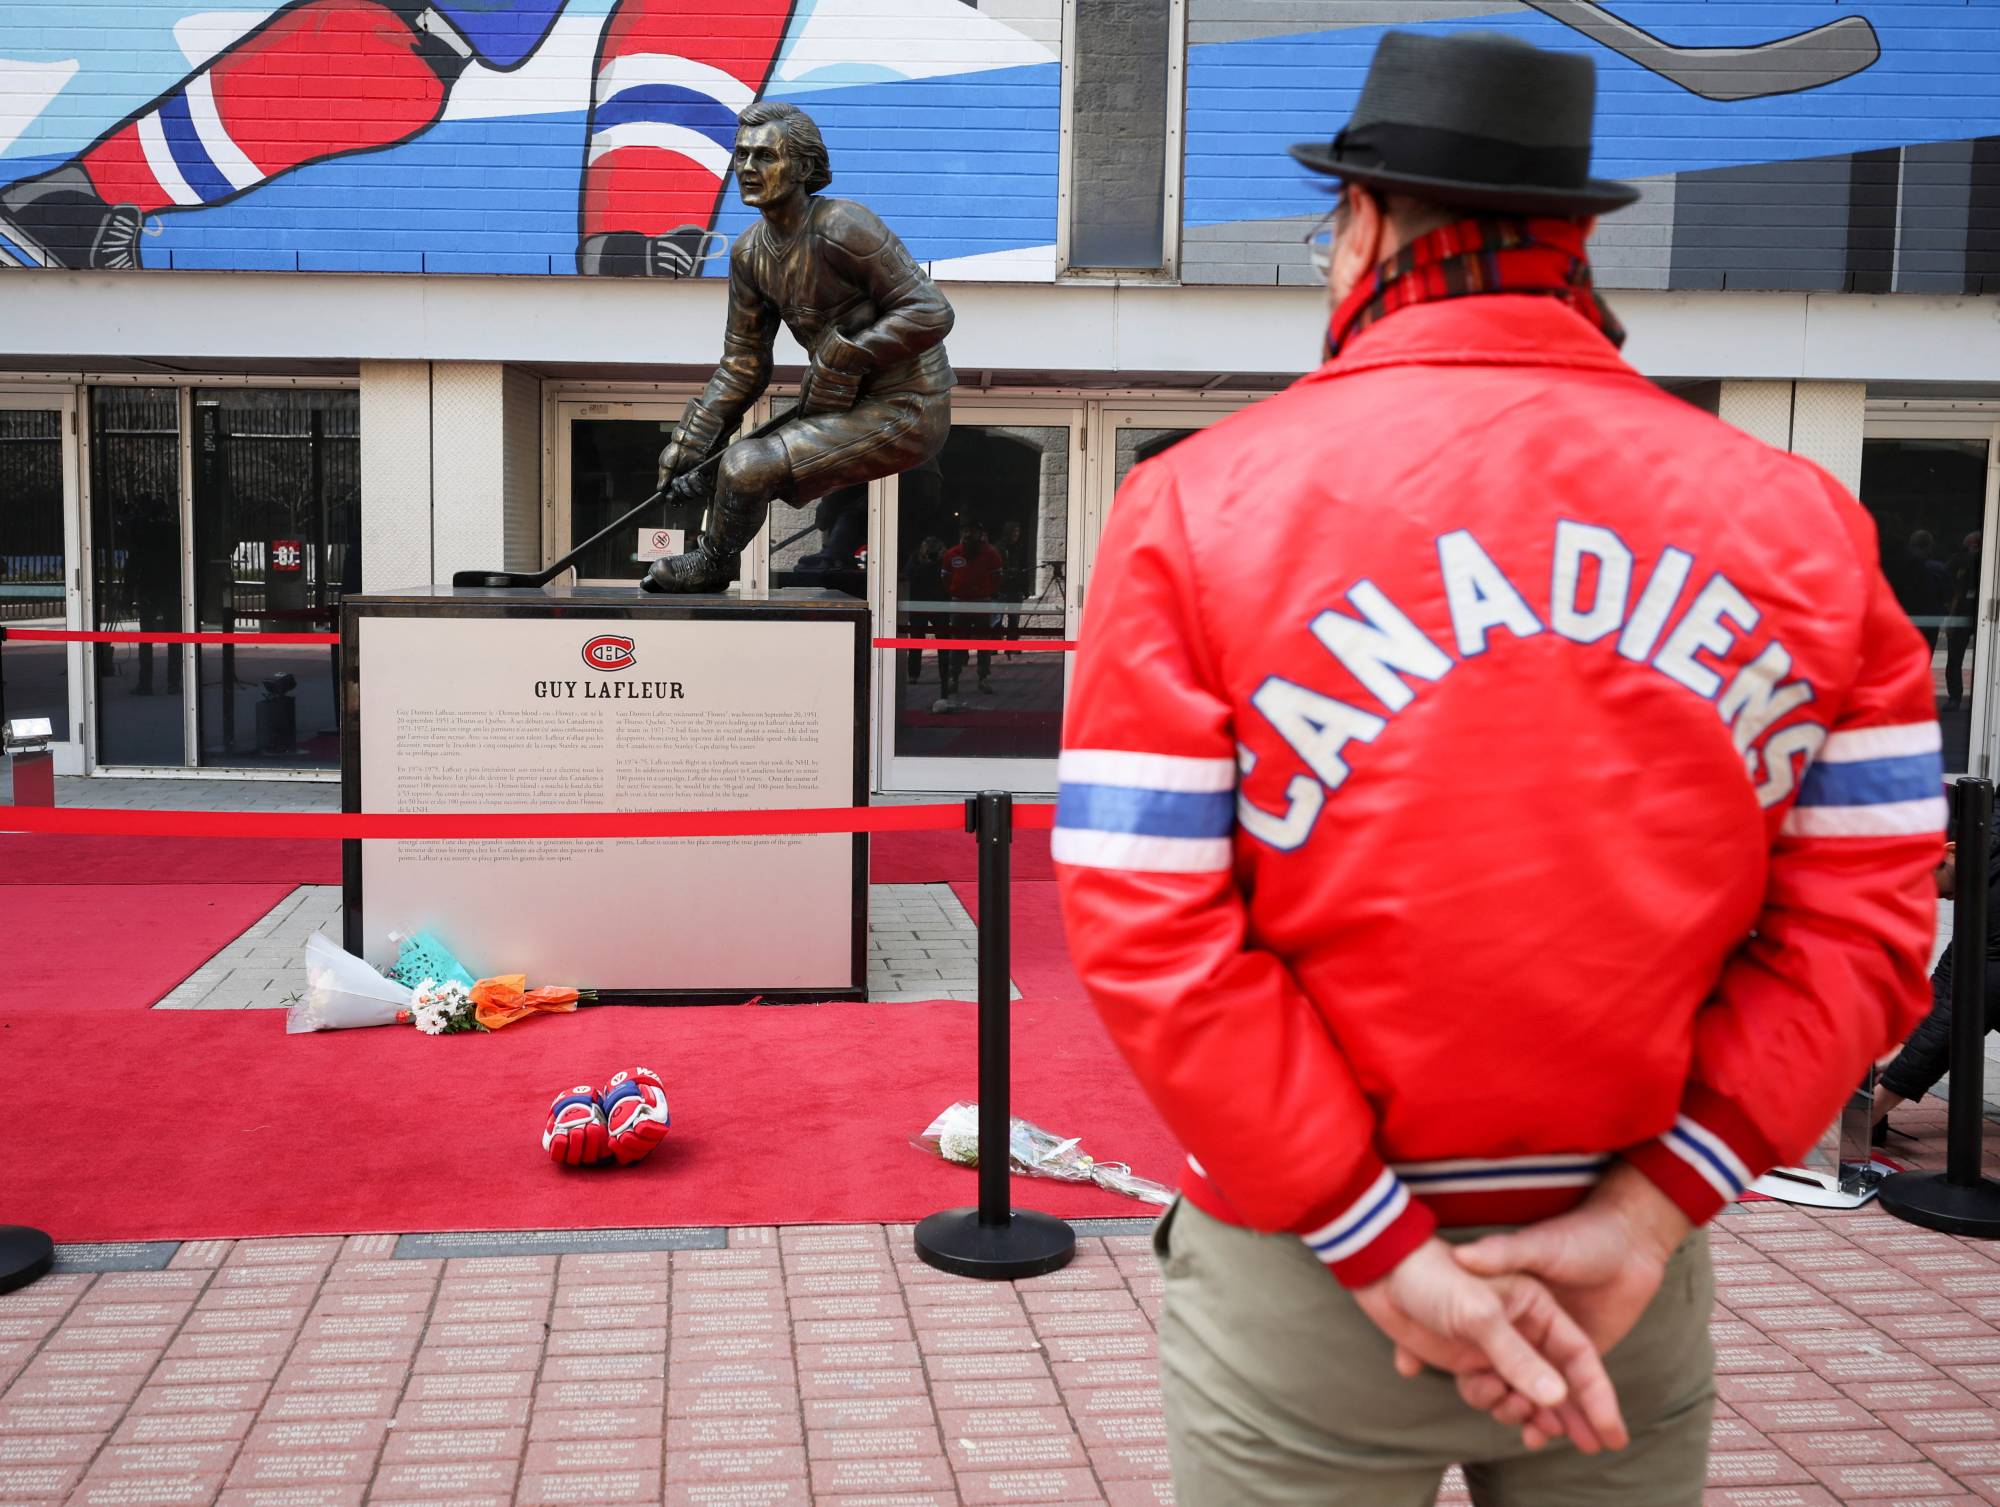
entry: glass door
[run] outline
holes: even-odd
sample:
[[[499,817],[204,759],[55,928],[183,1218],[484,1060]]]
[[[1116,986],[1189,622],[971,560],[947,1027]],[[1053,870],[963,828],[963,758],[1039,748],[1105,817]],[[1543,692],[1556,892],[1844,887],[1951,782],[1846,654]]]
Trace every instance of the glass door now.
[[[666,398],[655,401],[559,401],[557,405],[557,480],[553,526],[545,531],[545,564],[551,563],[658,489],[658,459],[685,407],[685,398]],[[698,533],[703,521],[701,507],[660,505],[631,528],[602,542],[584,557],[572,578],[577,584],[633,588],[652,558],[681,551]],[[738,577],[754,587],[762,582],[762,538],[744,551]],[[761,406],[744,419],[746,428],[756,422]],[[782,522],[787,510],[776,506],[773,517]]]
[[[1095,562],[1097,549],[1114,503],[1117,490],[1134,466],[1167,450],[1235,409],[1214,404],[1177,404],[1169,402],[1137,406],[1103,406],[1094,413],[1091,434],[1091,483],[1084,512],[1084,584]]]
[[[79,629],[83,626],[78,560],[77,480],[74,396],[68,393],[0,392],[0,626],[25,629]],[[47,718],[52,726],[57,771],[71,775],[83,773],[83,645],[15,641],[0,649],[0,701],[6,719]]]
[[[192,393],[191,481],[195,619],[198,631],[232,633],[336,633],[342,593],[359,588],[359,393],[353,390],[205,388]],[[197,762],[207,768],[336,770],[339,766],[337,645],[204,645],[195,647]]]
[[[1986,730],[1991,702],[1993,552],[1984,542],[1992,536],[2000,471],[1994,423],[1989,418],[1968,424],[1873,424],[1864,445],[1860,497],[1876,521],[1883,571],[1898,601],[1929,648],[1946,772],[1987,774],[1990,768]]]
[[[955,791],[994,787],[1036,792],[1054,790],[1068,656],[1011,646],[1072,637],[1075,625],[1070,565],[1075,556],[1082,472],[1079,415],[1074,409],[973,408],[965,404],[938,459],[885,484],[878,521],[877,620],[915,646],[880,652],[876,668],[882,785],[890,790]]]

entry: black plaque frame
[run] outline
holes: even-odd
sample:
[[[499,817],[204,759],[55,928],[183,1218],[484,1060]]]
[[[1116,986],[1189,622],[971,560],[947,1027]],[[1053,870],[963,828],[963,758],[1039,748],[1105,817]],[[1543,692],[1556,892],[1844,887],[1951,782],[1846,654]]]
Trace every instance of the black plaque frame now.
[[[868,604],[834,592],[778,591],[757,597],[691,596],[644,596],[634,589],[565,587],[534,590],[433,586],[400,592],[349,596],[341,603],[341,689],[342,809],[359,813],[361,787],[360,688],[363,660],[359,622],[367,617],[420,616],[569,620],[581,623],[639,620],[720,621],[844,621],[852,625],[854,645],[854,698],[851,805],[870,805],[868,766],[872,622]],[[850,984],[835,989],[606,989],[596,993],[600,1003],[667,1006],[735,1005],[756,997],[773,1004],[866,1000],[868,834],[852,833],[852,867]],[[362,953],[363,889],[360,839],[343,839],[343,946],[358,957]],[[561,980],[588,989],[588,979]]]

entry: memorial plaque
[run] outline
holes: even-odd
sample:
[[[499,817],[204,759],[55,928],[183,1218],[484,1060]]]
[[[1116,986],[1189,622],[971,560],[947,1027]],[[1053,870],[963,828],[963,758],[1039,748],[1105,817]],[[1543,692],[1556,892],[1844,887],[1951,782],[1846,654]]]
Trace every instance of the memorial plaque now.
[[[554,1230],[487,1233],[407,1234],[398,1237],[395,1254],[398,1259],[437,1257],[602,1254],[718,1249],[726,1248],[726,1230],[721,1227],[664,1227],[591,1230]],[[648,1267],[642,1269],[651,1275],[656,1269]]]
[[[53,1272],[110,1272],[159,1270],[167,1266],[179,1248],[179,1241],[146,1241],[142,1242],[105,1242],[56,1245]]]
[[[1138,1216],[1129,1218],[1088,1218],[1067,1220],[1078,1239],[1098,1237],[1139,1236],[1150,1238],[1151,1232],[1157,1221],[1157,1217]]]
[[[344,809],[384,813],[727,811],[867,805],[868,609],[852,599],[801,591],[764,599],[660,600],[613,590],[436,589],[343,602]],[[861,834],[773,834],[656,839],[382,840],[346,844],[346,946],[381,967],[394,958],[390,931],[433,931],[477,972],[517,971],[624,1003],[704,1003],[865,998],[866,844]]]

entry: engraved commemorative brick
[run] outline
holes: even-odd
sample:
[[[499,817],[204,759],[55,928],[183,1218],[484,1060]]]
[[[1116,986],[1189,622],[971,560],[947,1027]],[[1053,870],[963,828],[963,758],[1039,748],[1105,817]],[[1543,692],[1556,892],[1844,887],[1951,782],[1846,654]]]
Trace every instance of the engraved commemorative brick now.
[[[679,1302],[691,1293],[749,1289],[782,1291],[783,1272],[777,1265],[736,1265],[723,1267],[693,1268],[677,1272],[673,1282],[674,1301]]]
[[[541,1382],[533,1389],[537,1408],[568,1409],[601,1407],[620,1408],[657,1408],[664,1402],[665,1382],[657,1379],[600,1380]]]
[[[612,1471],[644,1471],[657,1474],[664,1458],[661,1438],[561,1440],[541,1441],[529,1445],[523,1465],[524,1475]]]
[[[1880,1422],[1908,1439],[1920,1441],[1949,1441],[1979,1439],[2000,1439],[2000,1411],[1985,1407],[1973,1408],[1885,1411],[1878,1416]]]
[[[937,1428],[925,1425],[905,1427],[815,1430],[808,1434],[806,1442],[809,1457],[815,1461],[857,1458],[881,1459],[930,1456],[944,1453]]]
[[[1890,1496],[1948,1495],[1956,1492],[1957,1484],[1934,1466],[1927,1464],[1896,1464],[1891,1465],[1837,1466],[1818,1471],[1821,1481],[1841,1500]]]
[[[120,1425],[112,1437],[113,1445],[169,1445],[200,1439],[242,1439],[256,1420],[256,1413],[246,1407],[232,1413],[135,1413]]]
[[[0,1402],[0,1437],[25,1434],[34,1435],[61,1433],[104,1433],[115,1425],[124,1409],[118,1404],[52,1404]]]
[[[840,1398],[806,1400],[803,1405],[805,1426],[812,1429],[833,1429],[911,1427],[934,1424],[935,1418],[931,1403],[922,1396],[910,1397]],[[797,1420],[791,1420],[791,1427],[797,1428]],[[673,1427],[670,1423],[669,1438],[673,1437]]]
[[[1078,1438],[1071,1434],[1064,1434],[984,1438],[948,1437],[945,1442],[947,1454],[953,1466],[961,1472],[1002,1469],[1057,1468],[1086,1465],[1090,1460]]]
[[[669,1309],[663,1301],[651,1304],[626,1308],[614,1305],[556,1306],[547,1320],[554,1331],[641,1328],[666,1328],[669,1323]]]
[[[390,1436],[382,1457],[384,1462],[467,1460],[515,1460],[521,1456],[525,1442],[525,1429],[516,1427],[457,1429],[415,1429],[399,1428]]]
[[[0,1435],[0,1469],[34,1466],[81,1465],[89,1463],[105,1440],[104,1434],[55,1434],[46,1436],[16,1435]]]
[[[217,1500],[216,1507],[360,1507],[365,1489],[358,1483],[320,1483],[316,1484],[240,1487],[226,1487]]]
[[[544,1361],[541,1374],[544,1382],[597,1379],[664,1379],[666,1372],[666,1354],[663,1349],[648,1353],[615,1353],[596,1356],[580,1355],[550,1358]]]
[[[630,1251],[626,1252],[598,1252],[566,1254],[560,1257],[558,1268],[559,1285],[602,1281],[623,1282],[638,1278],[666,1280],[676,1255],[667,1251]]]
[[[279,1349],[257,1354],[211,1357],[168,1358],[160,1364],[154,1378],[160,1385],[212,1384],[269,1381],[279,1373],[284,1363],[283,1350]]]
[[[1709,1459],[1707,1484],[1713,1487],[1810,1482],[1813,1476],[1778,1448],[1734,1451],[1712,1454]]]
[[[13,1383],[0,1399],[12,1403],[68,1404],[73,1405],[128,1402],[136,1395],[146,1377],[139,1373],[90,1376],[53,1375],[24,1375]]]
[[[375,1468],[375,1450],[301,1450],[257,1451],[246,1447],[231,1471],[227,1484],[233,1486],[249,1486],[367,1482]]]
[[[426,1346],[433,1348],[530,1345],[541,1346],[547,1332],[545,1324],[539,1319],[504,1321],[432,1322],[426,1330],[417,1318],[391,1320],[387,1315],[371,1320],[376,1323],[407,1323],[411,1334],[421,1333]]]
[[[669,1284],[664,1281],[607,1281],[591,1283],[566,1284],[557,1292],[550,1283],[550,1290],[555,1291],[557,1308],[641,1308],[668,1303]]]
[[[381,1447],[388,1430],[388,1419],[379,1417],[362,1418],[329,1418],[262,1421],[250,1431],[246,1449],[260,1453],[290,1451],[373,1450]]]
[[[136,1476],[219,1475],[228,1468],[237,1455],[240,1443],[232,1438],[109,1446],[99,1453],[91,1467],[92,1475]]]
[[[1061,1361],[1051,1367],[1057,1383],[1066,1392],[1104,1386],[1157,1384],[1159,1379],[1157,1359],[1149,1356],[1141,1358],[1115,1358],[1092,1361]],[[1825,1395],[1832,1395],[1828,1387]]]
[[[885,1269],[835,1272],[819,1272],[786,1276],[785,1291],[791,1297],[861,1294],[894,1294],[902,1291],[893,1273]]]
[[[1155,1343],[1151,1330],[1138,1333],[1114,1335],[1046,1336],[1042,1342],[1051,1362],[1069,1362],[1118,1359],[1150,1359],[1155,1353]]]
[[[801,1374],[797,1395],[805,1399],[913,1396],[924,1396],[927,1390],[923,1369],[913,1367],[876,1370],[823,1370]]]
[[[1098,1496],[1095,1480],[1088,1469],[1044,1469],[980,1471],[962,1473],[957,1481],[961,1497],[968,1507],[998,1507],[1002,1504],[1038,1502],[1089,1501]]]
[[[677,1275],[684,1270],[697,1270],[727,1267],[760,1267],[777,1268],[781,1262],[774,1244],[760,1247],[747,1247],[733,1244],[726,1248],[676,1251],[671,1254],[671,1269]]]
[[[805,1476],[767,1481],[679,1481],[669,1475],[666,1481],[666,1507],[812,1507]]]
[[[707,1417],[796,1412],[802,1389],[784,1386],[710,1387],[683,1388],[677,1383],[666,1399],[666,1417]],[[921,1374],[917,1373],[917,1391],[922,1391]]]
[[[323,1292],[312,1306],[311,1317],[316,1321],[322,1317],[396,1314],[422,1316],[430,1309],[432,1298],[428,1290],[422,1288],[371,1286],[353,1290]],[[440,1305],[440,1318],[445,1306]]]
[[[560,1504],[633,1503],[654,1503],[660,1500],[660,1479],[657,1470],[642,1470],[563,1473],[523,1473],[514,1499],[518,1507],[555,1507]]]
[[[413,1400],[497,1398],[528,1395],[533,1391],[534,1374],[529,1371],[508,1373],[432,1374],[412,1376],[405,1395]]]
[[[815,1496],[847,1494],[950,1490],[954,1483],[951,1470],[942,1456],[932,1456],[911,1458],[814,1460],[811,1465],[811,1484]],[[672,1479],[672,1456],[669,1457],[669,1479]]]
[[[375,1474],[370,1496],[377,1501],[387,1498],[459,1497],[512,1491],[518,1469],[515,1461],[480,1461],[405,1462],[383,1465]]]
[[[604,1439],[656,1436],[661,1433],[663,1420],[661,1409],[535,1410],[526,1436],[530,1441]]]
[[[558,1271],[558,1256],[551,1254],[515,1254],[459,1257],[450,1257],[445,1260],[443,1269],[445,1277],[522,1276],[542,1277],[555,1275]]]
[[[209,1310],[198,1306],[180,1329],[182,1335],[263,1332],[291,1333],[298,1330],[308,1313],[302,1304],[261,1308]]]
[[[393,1388],[364,1388],[349,1392],[320,1393],[292,1392],[274,1395],[262,1411],[261,1418],[266,1420],[296,1421],[314,1419],[389,1418],[396,1410],[397,1391]]]
[[[790,1316],[797,1322],[822,1321],[848,1321],[894,1319],[908,1322],[909,1317],[900,1298],[886,1293],[791,1299],[789,1303]]]
[[[715,1449],[701,1449],[666,1452],[665,1480],[704,1481],[738,1479],[778,1479],[802,1475],[805,1470],[805,1450],[799,1446],[734,1446]]]
[[[789,1334],[782,1332],[755,1334],[729,1334],[678,1338],[671,1343],[671,1363],[677,1376],[684,1363],[700,1363],[784,1359],[789,1360],[791,1356]]]
[[[673,1312],[670,1329],[673,1338],[726,1338],[734,1336],[788,1335],[788,1318],[781,1306],[761,1311],[729,1312]]]
[[[496,1345],[437,1348],[428,1344],[416,1352],[413,1367],[414,1374],[462,1374],[480,1372],[511,1372],[533,1369],[541,1360],[540,1344]]]
[[[220,1483],[215,1477],[137,1477],[105,1476],[87,1478],[76,1487],[68,1499],[69,1507],[207,1507],[215,1501]]]
[[[677,1451],[700,1450],[745,1446],[795,1445],[805,1443],[805,1438],[797,1412],[775,1412],[770,1414],[746,1416],[678,1417],[667,1420],[666,1445]]]
[[[681,1347],[677,1347],[670,1359],[670,1386],[677,1388],[704,1386],[792,1386],[796,1379],[795,1367],[789,1356],[688,1358]]]
[[[505,1427],[526,1426],[530,1415],[530,1398],[525,1395],[499,1398],[405,1400],[397,1415],[399,1425],[413,1429]]]
[[[1737,1411],[1750,1426],[1766,1434],[1821,1429],[1869,1427],[1871,1423],[1871,1415],[1851,1401],[1838,1398],[1772,1402],[1747,1401],[1736,1404]]]
[[[1171,1475],[1167,1446],[1163,1442],[1152,1444],[1121,1444],[1089,1448],[1088,1454],[1092,1466],[1101,1479],[1163,1478]]]
[[[310,1392],[368,1390],[399,1386],[408,1372],[408,1365],[402,1362],[372,1364],[360,1363],[305,1363],[293,1361],[284,1366],[273,1381],[273,1391],[297,1391]]]
[[[938,1424],[946,1438],[986,1438],[1071,1433],[1069,1413],[1060,1406],[967,1408],[965,1409],[940,1409]]]
[[[666,1353],[668,1336],[663,1325],[655,1328],[630,1327],[556,1330],[547,1334],[546,1353],[551,1358],[575,1355],[591,1355],[610,1356],[626,1354]]]

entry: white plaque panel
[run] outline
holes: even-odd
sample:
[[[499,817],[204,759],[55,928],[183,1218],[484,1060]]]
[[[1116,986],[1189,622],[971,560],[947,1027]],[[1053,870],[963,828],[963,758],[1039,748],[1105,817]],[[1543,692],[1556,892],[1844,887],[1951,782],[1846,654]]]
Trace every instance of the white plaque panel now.
[[[843,807],[855,803],[855,620],[444,616],[417,609],[410,615],[358,615],[360,809],[369,812],[581,812]],[[842,990],[854,987],[855,840],[848,834],[680,839],[371,841],[362,844],[362,950],[379,967],[394,958],[389,932],[433,931],[477,974],[526,972],[530,981],[611,990]]]

